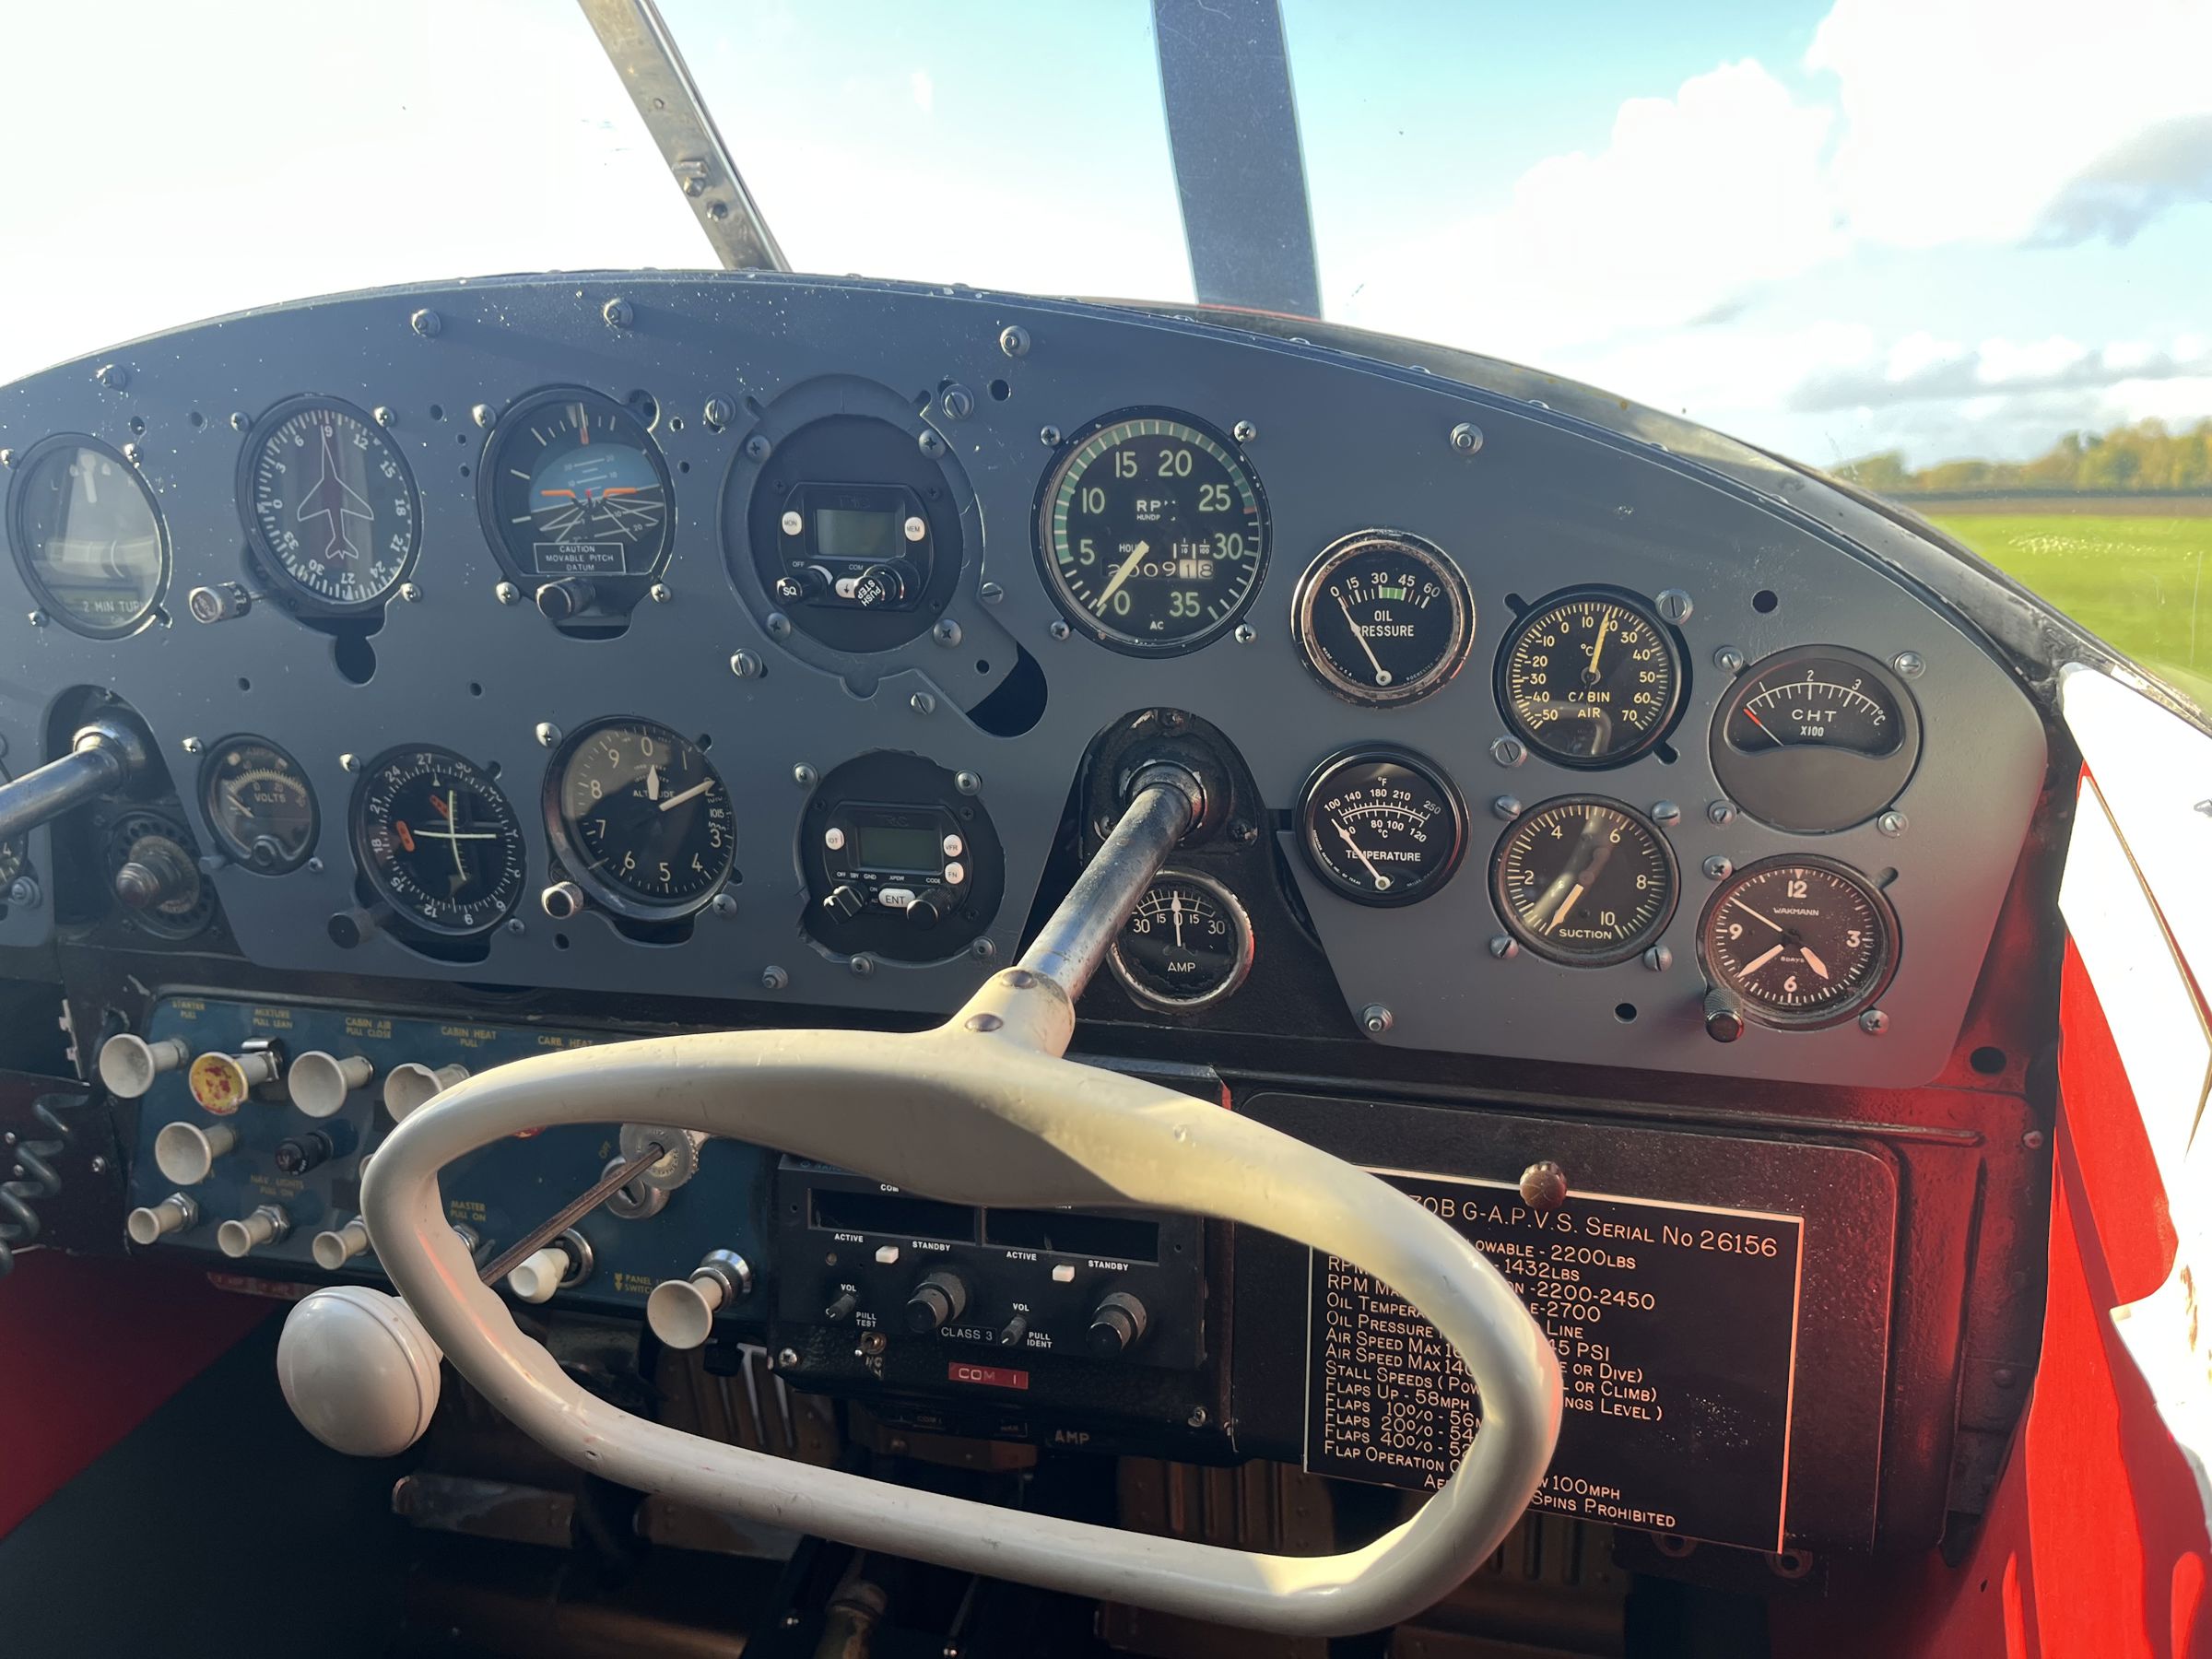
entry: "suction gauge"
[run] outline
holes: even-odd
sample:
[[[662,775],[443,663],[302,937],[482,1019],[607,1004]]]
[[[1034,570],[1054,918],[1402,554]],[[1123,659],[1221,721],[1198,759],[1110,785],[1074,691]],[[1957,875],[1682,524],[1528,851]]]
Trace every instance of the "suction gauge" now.
[[[1677,907],[1677,881],[1675,857],[1659,831],[1644,816],[1616,801],[1578,795],[1540,804],[1513,823],[1500,841],[1493,860],[1493,891],[1502,920],[1521,945],[1551,960],[1576,967],[1598,967],[1624,961],[1639,954],[1664,930]]]
[[[1367,531],[1345,538],[1327,547],[1304,574],[1293,602],[1293,627],[1307,665],[1333,690],[1354,702],[1384,707],[1414,701],[1446,685],[1465,660],[1475,629],[1475,609],[1465,579],[1447,555],[1428,542],[1396,532]]]
[[[1192,1013],[1224,1000],[1242,984],[1253,959],[1253,935],[1243,906],[1227,888],[1209,877],[1169,870],[1155,879],[1114,939],[1109,959],[1115,975],[1135,1000],[1147,1006],[1176,1014]]]
[[[1372,749],[1350,752],[1325,762],[1308,783],[1300,806],[1300,844],[1315,873],[1342,897],[1381,908],[1408,904],[1429,897],[1449,880],[1463,855],[1466,836],[1465,811],[1457,793],[1440,771],[1421,759],[1405,751]]]
[[[1527,612],[1509,633],[1499,663],[1499,689],[1505,714],[1517,734],[1542,755],[1564,766],[1594,768],[1619,765],[1656,745],[1674,717],[1682,691],[1681,664],[1674,635],[1639,599],[1594,588],[1555,595]]]

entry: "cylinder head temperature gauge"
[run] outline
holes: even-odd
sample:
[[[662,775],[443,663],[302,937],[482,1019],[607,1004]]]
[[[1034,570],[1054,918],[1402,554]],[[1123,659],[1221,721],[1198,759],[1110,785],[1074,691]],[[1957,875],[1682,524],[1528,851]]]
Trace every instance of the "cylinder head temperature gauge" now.
[[[1898,932],[1894,913],[1877,888],[1844,865],[1823,859],[1786,856],[1747,866],[1715,892],[1700,926],[1700,951],[1708,978],[1740,996],[1750,1018],[1773,1026],[1809,1029],[1841,1023],[1873,1000],[1887,985],[1898,960]]]
[[[1465,810],[1456,790],[1434,765],[1406,751],[1377,748],[1351,751],[1326,761],[1316,771],[1302,794],[1299,816],[1300,846],[1315,873],[1338,894],[1356,902],[1383,908],[1424,900],[1442,887],[1458,866],[1466,841]]]
[[[1865,654],[1836,646],[1809,646],[1779,653],[1754,665],[1737,679],[1722,702],[1710,742],[1714,771],[1725,791],[1746,812],[1775,827],[1803,833],[1832,832],[1864,822],[1896,800],[1914,774],[1921,746],[1920,720],[1912,698],[1888,668]]]
[[[1447,554],[1424,540],[1396,532],[1363,531],[1339,540],[1324,550],[1302,577],[1293,603],[1293,629],[1307,665],[1334,691],[1352,701],[1376,706],[1400,705],[1425,697],[1449,682],[1465,660],[1475,629],[1475,609],[1465,579]]]
[[[1206,877],[1170,870],[1155,879],[1116,936],[1108,959],[1116,977],[1135,1000],[1146,1006],[1177,1014],[1189,1014],[1223,1001],[1242,984],[1253,960],[1254,940],[1244,907],[1225,886]]]

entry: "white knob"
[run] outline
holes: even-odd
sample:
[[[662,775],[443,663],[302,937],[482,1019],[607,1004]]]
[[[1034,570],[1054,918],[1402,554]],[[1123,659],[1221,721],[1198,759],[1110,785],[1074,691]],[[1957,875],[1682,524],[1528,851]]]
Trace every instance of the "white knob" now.
[[[704,1343],[711,1333],[715,1313],[729,1301],[750,1291],[753,1279],[750,1265],[734,1252],[719,1250],[711,1252],[690,1277],[661,1282],[648,1297],[646,1314],[649,1326],[665,1346],[679,1349],[696,1348]]]
[[[230,1259],[241,1259],[258,1247],[281,1241],[289,1231],[289,1218],[285,1210],[274,1205],[263,1205],[245,1218],[226,1220],[218,1228],[217,1243],[222,1253]]]
[[[322,1051],[310,1051],[293,1060],[287,1073],[287,1088],[295,1106],[309,1117],[324,1118],[340,1112],[349,1092],[366,1087],[373,1076],[374,1066],[365,1057],[355,1055],[340,1058]]]
[[[203,1182],[210,1171],[214,1159],[229,1152],[237,1145],[237,1131],[228,1124],[217,1124],[206,1129],[181,1120],[164,1126],[157,1135],[154,1146],[154,1161],[164,1178],[183,1187]]]
[[[196,1202],[185,1194],[176,1193],[154,1206],[135,1208],[126,1218],[126,1232],[133,1242],[143,1247],[152,1245],[170,1233],[188,1230],[197,1224],[200,1213]]]
[[[508,1286],[521,1300],[540,1304],[549,1300],[572,1271],[572,1262],[567,1252],[559,1247],[550,1245],[538,1251],[516,1266],[507,1277]]]
[[[441,1391],[440,1350],[402,1300],[358,1285],[318,1289],[294,1305],[278,1343],[277,1370],[284,1396],[300,1423],[321,1442],[347,1454],[376,1457],[395,1456],[418,1441],[430,1422]]]
[[[190,1054],[189,1046],[179,1039],[165,1039],[152,1043],[127,1031],[109,1038],[100,1050],[96,1067],[101,1083],[114,1097],[135,1100],[144,1096],[160,1074],[183,1066]]]
[[[355,1257],[363,1253],[371,1247],[365,1218],[357,1216],[339,1229],[317,1233],[311,1243],[311,1252],[317,1265],[326,1271],[336,1271]]]
[[[394,1068],[384,1081],[383,1097],[385,1106],[395,1121],[403,1119],[444,1090],[468,1078],[468,1068],[453,1063],[434,1070],[418,1063],[405,1063]]]

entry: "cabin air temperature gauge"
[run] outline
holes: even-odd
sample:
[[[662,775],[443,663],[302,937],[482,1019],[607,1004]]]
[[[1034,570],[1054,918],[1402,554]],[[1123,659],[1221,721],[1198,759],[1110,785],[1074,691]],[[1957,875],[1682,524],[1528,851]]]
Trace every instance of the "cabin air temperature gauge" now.
[[[1641,600],[1601,588],[1556,594],[1527,612],[1508,634],[1499,665],[1499,690],[1504,712],[1514,730],[1538,753],[1561,765],[1592,769],[1619,765],[1649,750],[1662,739],[1681,700],[1683,672],[1676,638]]]

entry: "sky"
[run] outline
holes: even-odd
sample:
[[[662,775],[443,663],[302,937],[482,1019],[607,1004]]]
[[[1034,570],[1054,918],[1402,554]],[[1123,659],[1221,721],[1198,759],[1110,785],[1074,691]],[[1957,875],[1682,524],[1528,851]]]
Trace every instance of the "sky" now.
[[[1485,352],[1589,382],[1823,465],[1897,448],[1917,465],[1957,456],[2027,457],[2069,429],[2212,415],[2212,0],[1584,0],[1571,8],[1494,0],[1284,0],[1327,316]],[[56,68],[85,61],[86,12],[40,6],[13,19],[0,73],[0,151],[11,158],[0,229],[0,380],[148,331],[261,303],[382,283],[535,269],[710,265],[709,251],[571,0],[406,0],[369,6],[232,0],[218,14],[167,0],[102,0],[97,87]],[[661,0],[730,146],[794,266],[1062,293],[1190,298],[1146,0],[915,6],[886,0]]]

